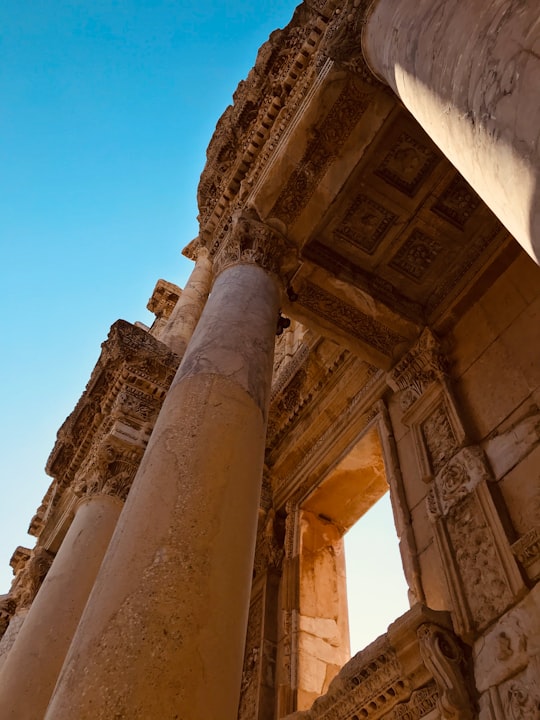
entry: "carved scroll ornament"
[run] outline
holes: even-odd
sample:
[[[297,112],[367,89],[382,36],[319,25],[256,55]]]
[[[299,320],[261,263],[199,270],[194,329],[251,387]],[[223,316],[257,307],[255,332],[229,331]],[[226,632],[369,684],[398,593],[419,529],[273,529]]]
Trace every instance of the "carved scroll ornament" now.
[[[424,663],[435,679],[439,696],[438,703],[442,719],[447,720],[472,720],[475,714],[464,674],[465,661],[462,649],[453,635],[439,626],[432,623],[425,623],[419,627],[417,633],[420,650]]]

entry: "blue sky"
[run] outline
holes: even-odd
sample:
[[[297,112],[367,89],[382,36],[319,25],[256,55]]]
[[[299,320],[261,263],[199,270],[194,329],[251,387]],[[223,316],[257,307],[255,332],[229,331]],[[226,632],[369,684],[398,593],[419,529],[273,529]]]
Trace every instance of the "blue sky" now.
[[[179,252],[197,233],[196,187],[205,161],[205,151],[218,118],[229,103],[238,82],[251,70],[258,48],[272,30],[288,23],[296,3],[284,0],[186,2],[182,0],[25,0],[8,0],[0,5],[0,237],[2,286],[4,301],[1,363],[2,407],[0,438],[0,593],[7,591],[12,578],[8,560],[16,546],[34,544],[25,531],[51,480],[42,471],[59,427],[82,393],[111,324],[117,319],[152,321],[144,307],[158,277],[183,285],[191,267]]]

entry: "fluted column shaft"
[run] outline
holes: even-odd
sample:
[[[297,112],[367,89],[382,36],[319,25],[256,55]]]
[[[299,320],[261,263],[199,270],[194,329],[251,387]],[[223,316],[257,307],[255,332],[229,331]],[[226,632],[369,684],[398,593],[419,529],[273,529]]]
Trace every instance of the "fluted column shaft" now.
[[[2,720],[42,720],[74,633],[91,590],[120,513],[122,501],[115,497],[97,494],[80,501],[76,514],[47,575],[31,606],[23,625],[8,655],[0,673],[0,704]]]
[[[212,264],[209,258],[208,251],[205,247],[199,247],[195,266],[175,306],[167,323],[159,337],[160,341],[166,344],[179,356],[183,355],[198,322],[209,294],[212,277]]]
[[[364,54],[372,70],[392,87],[405,105],[434,141],[530,255],[538,262],[540,257],[540,84],[540,17],[537,0],[491,0],[487,2],[454,0],[375,0],[363,31],[362,43]]]
[[[256,264],[242,263],[227,266],[219,275],[162,409],[95,586],[73,642],[47,715],[47,720],[109,720],[116,717],[162,720],[166,718],[236,720],[239,696],[265,442],[266,424],[280,292],[276,279]]]

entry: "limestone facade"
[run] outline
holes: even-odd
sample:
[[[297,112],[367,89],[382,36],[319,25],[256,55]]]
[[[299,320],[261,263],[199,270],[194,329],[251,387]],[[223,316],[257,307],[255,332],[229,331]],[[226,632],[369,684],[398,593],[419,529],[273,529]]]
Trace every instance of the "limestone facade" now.
[[[79,404],[61,428],[47,468],[54,481],[31,524],[37,547],[17,549],[11,562],[16,576],[10,593],[0,600],[0,706],[6,719],[275,720],[398,720],[538,720],[540,713],[540,287],[538,229],[540,30],[533,0],[498,0],[480,9],[476,3],[304,0],[286,28],[271,35],[212,136],[199,188],[200,236],[185,249],[196,266],[184,290],[159,280],[149,304],[157,319],[151,329],[116,321]],[[343,536],[386,491],[389,491],[411,608],[370,645],[350,659]]]

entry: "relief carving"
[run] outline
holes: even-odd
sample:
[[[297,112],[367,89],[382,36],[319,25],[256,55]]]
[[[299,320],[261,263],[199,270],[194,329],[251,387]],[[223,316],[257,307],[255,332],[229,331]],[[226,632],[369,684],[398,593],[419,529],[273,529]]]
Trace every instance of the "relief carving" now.
[[[375,171],[376,174],[388,183],[410,197],[414,196],[424,181],[438,163],[440,158],[434,150],[425,146],[404,131],[398,138],[395,144]]]
[[[450,508],[471,492],[479,483],[488,481],[490,477],[482,449],[477,446],[464,448],[455,455],[451,459],[436,476],[435,483],[440,513],[445,516]]]
[[[394,269],[418,283],[421,283],[434,262],[441,252],[443,248],[442,244],[437,240],[428,236],[419,230],[415,229],[395,254],[389,263],[389,267]]]
[[[443,720],[471,720],[475,717],[465,675],[465,661],[462,649],[453,635],[439,626],[432,623],[427,623],[420,626],[417,632],[420,650],[424,663],[435,679],[438,695],[438,706]]]
[[[388,716],[388,720],[420,720],[434,711],[438,705],[438,695],[437,688],[435,683],[431,683],[425,687],[413,692],[409,701],[397,705]]]
[[[425,443],[431,467],[433,472],[437,473],[443,466],[454,454],[459,446],[457,439],[445,408],[443,405],[439,405],[421,425],[421,433]]]
[[[351,306],[346,304],[336,297],[310,282],[305,281],[299,292],[301,305],[314,313],[327,318],[332,324],[363,341],[369,344],[377,350],[387,356],[391,356],[395,347],[406,342],[405,338],[387,327],[370,316]]]
[[[517,682],[513,682],[505,693],[504,703],[507,720],[540,720],[540,694]]]
[[[333,238],[352,244],[368,254],[373,254],[382,240],[397,220],[398,216],[386,209],[386,208],[364,194],[358,194],[347,208],[345,213],[339,224],[333,233]]]
[[[330,25],[325,36],[323,51],[329,57],[340,67],[361,77],[364,82],[373,85],[381,85],[366,64],[362,51],[361,44],[362,29],[365,24],[370,7],[374,0],[348,0],[335,19]]]
[[[447,527],[456,563],[459,570],[465,595],[474,620],[479,627],[485,626],[504,611],[513,600],[514,594],[510,587],[499,558],[492,531],[479,508],[477,498],[472,494],[450,509],[447,519]]]
[[[298,166],[292,173],[287,183],[278,198],[270,214],[287,224],[291,224],[298,216],[308,202],[330,164],[334,161],[355,126],[368,107],[370,97],[351,81],[346,86],[321,124],[315,131]]]
[[[432,383],[442,380],[448,373],[448,361],[442,350],[438,341],[428,328],[425,328],[416,344],[396,365],[388,374],[387,379],[389,386],[397,392],[401,392],[400,403],[403,410],[407,411]]]

